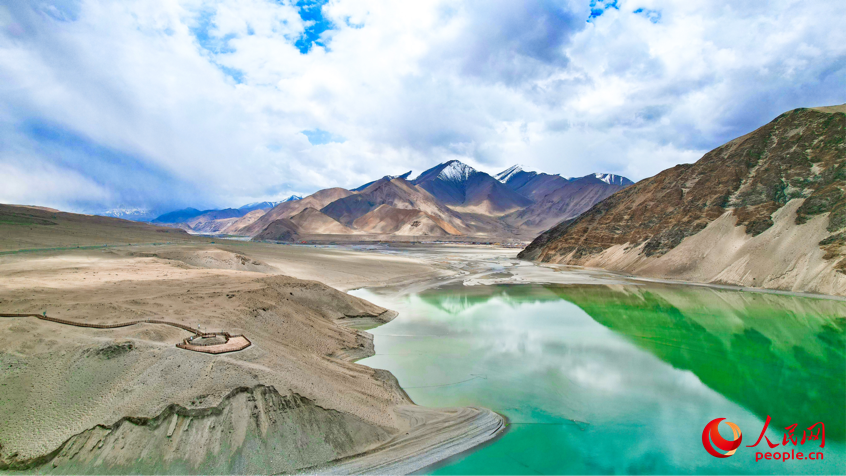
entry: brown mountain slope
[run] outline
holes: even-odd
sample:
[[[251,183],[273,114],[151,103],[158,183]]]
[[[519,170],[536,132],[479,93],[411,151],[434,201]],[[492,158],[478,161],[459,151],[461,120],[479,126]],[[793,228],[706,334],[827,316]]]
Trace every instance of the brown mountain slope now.
[[[239,218],[222,229],[223,233],[239,235],[241,230],[252,224],[268,212],[270,209],[258,209],[251,211]]]
[[[270,223],[280,218],[289,218],[309,207],[319,210],[329,204],[339,199],[352,195],[352,192],[342,188],[330,188],[319,191],[300,200],[284,202],[269,210],[269,211],[252,223],[239,230],[227,231],[233,234],[240,234],[250,236],[254,236],[258,234]]]
[[[545,230],[558,223],[578,216],[588,210],[595,204],[620,190],[625,189],[624,185],[610,185],[600,180],[593,175],[589,175],[569,182],[557,182],[558,188],[549,192],[538,201],[526,208],[505,216],[503,220],[514,227],[538,231]]]
[[[211,210],[204,213],[187,221],[188,224],[206,222],[223,219],[238,218],[245,214],[241,210],[230,208],[219,210]]]
[[[842,295],[846,294],[844,247],[846,243],[846,158],[846,106],[818,110],[798,109],[785,113],[767,125],[711,151],[694,164],[679,165],[612,195],[570,223],[562,223],[541,235],[518,256],[548,262],[603,267],[647,276]]]
[[[267,225],[260,233],[253,237],[253,241],[262,241],[264,240],[293,242],[299,240],[299,227],[288,218],[280,218]]]
[[[256,241],[298,241],[301,234],[340,234],[349,235],[357,233],[324,214],[318,210],[308,207],[290,218],[281,218],[271,222],[258,234],[252,238]]]
[[[291,217],[290,221],[296,224],[299,228],[299,233],[318,234],[354,234],[355,231],[345,226],[316,209],[310,207]]]
[[[548,194],[563,187],[570,182],[566,179],[558,175],[552,175],[544,173],[536,173],[532,175],[524,172],[529,177],[515,177],[513,187],[511,181],[507,184],[517,193],[533,201],[538,201]]]
[[[201,220],[197,221],[193,220],[187,224],[192,231],[200,233],[222,233],[227,228],[233,225],[240,218],[236,217],[231,218],[224,218],[205,221]]]
[[[213,210],[188,220],[185,223],[189,226],[191,230],[202,233],[219,233],[233,224],[243,218],[244,214],[241,210],[228,208],[223,210]]]
[[[380,179],[357,194],[340,199],[324,207],[321,211],[327,215],[337,220],[343,224],[352,225],[357,219],[382,205],[389,205],[394,208],[418,210],[426,214],[448,233],[456,235],[462,234],[469,230],[458,214],[451,210],[436,199],[427,191],[400,178]]]
[[[465,200],[463,204],[451,206],[454,210],[462,212],[477,213],[493,216],[500,216],[530,205],[532,201],[513,192],[498,181],[486,174],[478,173],[468,179],[465,194]]]
[[[321,211],[339,222],[343,224],[350,225],[358,218],[372,210],[379,205],[366,195],[358,193],[335,201],[322,208]]]
[[[438,223],[431,217],[421,212],[418,218],[406,222],[393,234],[400,236],[448,236],[451,235],[438,225]]]
[[[353,225],[356,229],[370,233],[406,235],[444,236],[449,234],[430,217],[421,211],[414,209],[400,209],[384,204],[353,221]]]

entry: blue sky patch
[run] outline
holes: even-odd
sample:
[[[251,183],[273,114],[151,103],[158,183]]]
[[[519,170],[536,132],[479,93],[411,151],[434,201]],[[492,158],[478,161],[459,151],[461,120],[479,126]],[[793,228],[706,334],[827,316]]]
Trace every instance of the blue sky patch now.
[[[600,16],[607,10],[613,8],[619,10],[618,0],[590,0],[590,13],[589,17],[587,21],[590,22],[594,19]]]
[[[346,141],[346,139],[340,136],[334,135],[328,132],[318,129],[308,130],[301,131],[308,139],[312,145],[318,145],[330,143],[342,143]]]
[[[51,1],[35,0],[30,3],[34,9],[58,21],[65,22],[72,22],[78,19],[80,8],[80,2],[73,0],[55,0]]]
[[[244,73],[240,70],[222,65],[213,58],[217,55],[232,53],[237,50],[228,43],[238,35],[233,34],[228,34],[221,37],[213,36],[210,32],[214,26],[213,22],[214,12],[205,9],[197,18],[195,26],[190,29],[194,35],[200,47],[207,52],[205,56],[209,58],[210,62],[222,72],[236,83],[241,85],[244,81]]]
[[[229,45],[230,40],[237,36],[233,34],[226,35],[223,37],[218,37],[208,34],[214,25],[212,21],[215,13],[211,11],[206,10],[200,13],[197,19],[196,26],[192,27],[191,31],[194,35],[202,48],[213,54],[222,54],[231,53],[236,50]]]
[[[225,75],[229,77],[233,80],[238,84],[242,84],[244,81],[244,75],[243,71],[233,68],[228,67],[215,62],[215,66],[222,71]]]
[[[109,190],[114,196],[114,204],[119,203],[135,205],[150,204],[150,197],[160,197],[155,205],[163,205],[180,198],[184,199],[196,193],[191,186],[184,183],[167,170],[154,164],[149,160],[102,145],[84,136],[56,124],[37,120],[29,120],[20,125],[20,130],[24,136],[33,141],[41,155],[60,167],[76,172]],[[173,193],[181,190],[185,193]]]
[[[325,48],[326,44],[320,38],[322,33],[333,28],[333,24],[323,16],[322,8],[329,0],[298,0],[296,4],[300,16],[306,25],[305,30],[302,35],[294,44],[302,54],[307,54],[311,49],[314,44]]]
[[[652,10],[643,8],[639,8],[635,10],[634,9],[633,13],[641,15],[647,18],[653,23],[658,23],[661,18],[661,12],[657,10]]]
[[[344,18],[344,21],[347,26],[354,29],[360,29],[364,27],[364,23],[359,24],[353,23],[352,23],[350,19],[351,17],[350,18],[349,16]]]

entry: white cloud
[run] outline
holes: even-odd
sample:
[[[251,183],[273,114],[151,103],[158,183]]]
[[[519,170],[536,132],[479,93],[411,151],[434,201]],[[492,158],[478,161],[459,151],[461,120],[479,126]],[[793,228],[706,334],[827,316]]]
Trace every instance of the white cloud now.
[[[63,170],[48,163],[29,161],[25,168],[12,163],[0,163],[0,175],[3,185],[0,189],[0,203],[54,207],[59,207],[67,203],[78,200],[95,201],[105,201],[111,198],[109,192],[80,174]]]
[[[453,157],[492,172],[516,162],[567,176],[607,170],[638,180],[680,162],[691,162],[709,149],[761,125],[787,109],[845,102],[846,34],[839,22],[846,14],[843,2],[804,1],[746,2],[622,0],[588,23],[589,1],[421,1],[331,0],[321,11],[334,24],[305,55],[295,45],[309,26],[291,3],[262,0],[42,1],[0,5],[0,164],[18,175],[0,174],[3,200],[19,202],[28,197],[11,181],[34,180],[32,173],[21,175],[21,158],[30,155],[56,171],[66,170],[77,177],[44,198],[66,208],[113,204],[225,206],[333,186],[354,187],[381,175],[421,170]],[[312,145],[301,131],[318,129],[346,141]],[[62,131],[48,155],[41,150],[44,131]],[[121,167],[138,178],[134,188],[112,178]],[[632,13],[640,8],[655,12],[650,16]],[[106,155],[87,160],[85,154]]]

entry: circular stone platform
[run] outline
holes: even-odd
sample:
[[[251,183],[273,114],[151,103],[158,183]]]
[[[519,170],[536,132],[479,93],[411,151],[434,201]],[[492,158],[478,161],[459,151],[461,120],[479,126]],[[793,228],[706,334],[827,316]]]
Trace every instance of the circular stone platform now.
[[[233,336],[224,332],[216,333],[196,335],[185,339],[177,347],[188,350],[205,353],[216,354],[239,351],[248,347],[252,344],[247,338],[242,335]]]

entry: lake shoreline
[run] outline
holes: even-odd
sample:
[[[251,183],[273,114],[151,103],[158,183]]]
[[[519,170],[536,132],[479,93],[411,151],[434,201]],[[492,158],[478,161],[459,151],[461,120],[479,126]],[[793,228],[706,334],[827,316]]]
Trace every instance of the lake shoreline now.
[[[464,286],[461,279],[474,279],[469,275],[441,280],[408,295],[402,289],[362,289],[352,294],[398,311],[402,317],[374,331],[377,354],[361,364],[391,371],[418,404],[429,406],[476,405],[503,412],[511,419],[508,431],[492,441],[420,470],[420,474],[488,474],[496,472],[571,474],[643,472],[647,474],[697,474],[697,467],[709,468],[705,473],[755,474],[765,467],[744,454],[725,462],[713,458],[701,448],[701,426],[719,415],[739,424],[745,433],[759,433],[768,413],[774,417],[767,434],[772,441],[781,439],[780,429],[791,424],[821,421],[838,428],[844,412],[831,403],[844,397],[841,373],[843,332],[838,324],[844,312],[842,301],[772,293],[749,293],[742,290],[629,281],[624,285],[600,285],[581,271],[570,277],[583,283],[518,282]],[[846,458],[840,433],[831,432],[831,446],[826,445],[826,464],[810,468],[772,466],[765,472],[827,474]],[[751,390],[769,380],[803,382],[795,388],[782,388],[779,399],[768,399]],[[658,449],[637,445],[635,441],[649,441],[659,436],[674,435]],[[621,415],[620,405],[632,406]],[[491,269],[479,273],[502,273]]]

